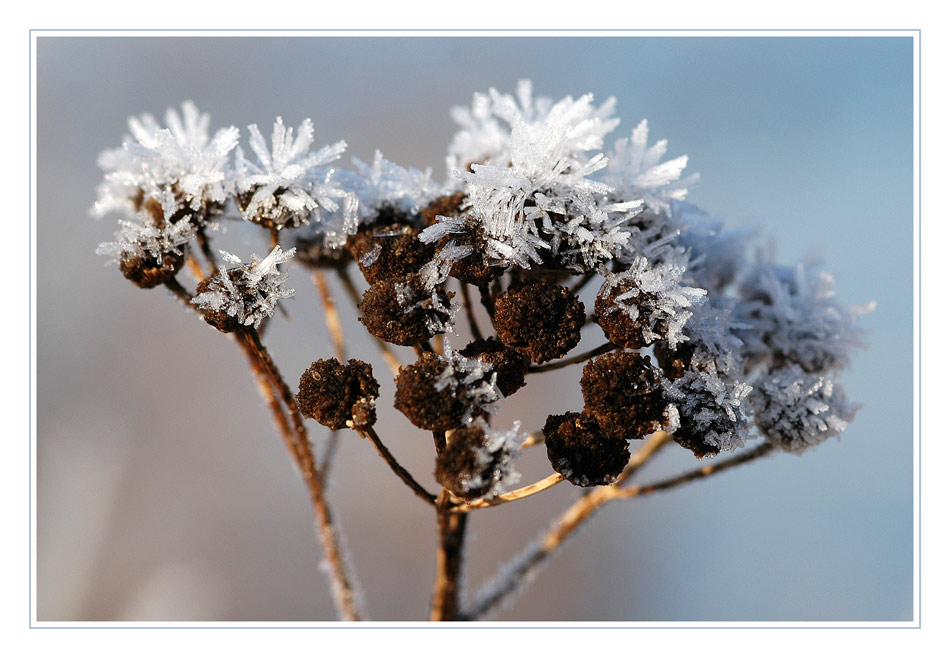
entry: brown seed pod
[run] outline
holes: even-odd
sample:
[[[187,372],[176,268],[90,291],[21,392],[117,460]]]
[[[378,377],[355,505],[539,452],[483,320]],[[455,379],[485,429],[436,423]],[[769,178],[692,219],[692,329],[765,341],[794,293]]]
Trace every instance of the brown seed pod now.
[[[347,239],[346,248],[358,265],[367,282],[372,284],[385,279],[405,277],[416,272],[434,256],[434,247],[419,240],[419,229],[403,224],[384,224],[362,229]]]
[[[455,495],[467,501],[484,496],[492,490],[496,478],[496,474],[507,454],[502,450],[491,452],[487,449],[485,432],[480,426],[474,425],[461,428],[453,432],[448,446],[437,456],[435,475],[438,482]]]
[[[494,370],[497,374],[496,384],[504,396],[509,396],[525,385],[525,375],[530,361],[526,356],[515,350],[507,347],[493,336],[486,339],[475,340],[460,351],[462,355],[469,358],[475,358],[494,366]]]
[[[640,439],[662,428],[666,401],[660,372],[651,365],[650,358],[631,352],[613,352],[589,361],[584,367],[581,386],[585,403],[585,410],[596,418],[600,427],[605,434],[627,441]]]
[[[549,416],[543,428],[548,457],[555,471],[561,474],[573,484],[584,487],[611,484],[623,470],[630,458],[627,441],[605,435],[592,415],[571,412],[569,413]]]
[[[180,254],[168,253],[163,254],[161,262],[153,256],[124,256],[119,261],[119,267],[124,277],[138,286],[145,289],[152,288],[170,281],[182,268],[185,261],[184,252]]]
[[[516,289],[510,289],[499,296],[495,304],[494,325],[498,336],[505,345],[526,355],[534,362],[540,363],[564,356],[580,341],[581,329],[586,319],[583,303],[565,287],[542,282],[535,282]]]
[[[433,431],[446,431],[456,429],[462,425],[467,406],[451,386],[437,387],[446,368],[446,362],[435,353],[424,353],[416,363],[401,368],[397,377],[394,407],[404,414],[413,424],[422,429]]]
[[[373,376],[371,366],[361,361],[350,359],[346,365],[335,359],[316,361],[302,374],[296,399],[302,414],[333,430],[344,429],[350,421],[354,427],[370,427],[376,423],[375,403],[379,392],[379,385]]]
[[[384,341],[398,345],[409,346],[421,344],[437,333],[443,333],[451,320],[451,298],[455,295],[438,288],[434,293],[425,290],[418,275],[413,274],[405,277],[382,280],[371,285],[364,294],[359,309],[361,313],[360,320],[371,334]]]

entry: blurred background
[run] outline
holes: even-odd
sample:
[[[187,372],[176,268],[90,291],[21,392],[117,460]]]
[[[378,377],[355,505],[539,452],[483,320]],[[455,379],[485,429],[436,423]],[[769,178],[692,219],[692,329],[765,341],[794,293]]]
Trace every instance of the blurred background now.
[[[607,506],[497,620],[515,621],[910,621],[913,611],[913,271],[913,41],[909,38],[673,37],[587,38],[280,38],[50,37],[38,38],[36,91],[38,220],[36,604],[39,621],[298,621],[334,619],[305,490],[282,446],[237,347],[161,291],[136,289],[93,251],[117,229],[114,219],[91,220],[100,151],[120,145],[129,115],[156,114],[189,98],[212,116],[212,128],[259,123],[266,135],[277,114],[292,126],[311,116],[318,146],[345,138],[350,155],[371,162],[375,148],[401,166],[432,167],[434,179],[444,180],[444,151],[455,129],[447,111],[492,86],[513,94],[518,78],[532,78],[536,94],[558,98],[592,92],[597,104],[616,95],[621,125],[607,140],[626,137],[641,118],[649,118],[651,141],[668,137],[671,156],[690,154],[688,171],[703,176],[688,198],[734,227],[754,222],[785,263],[820,252],[845,305],[875,300],[878,308],[863,320],[870,349],[857,353],[842,385],[864,407],[843,437],[802,455],[782,455],[667,493]],[[436,544],[434,514],[391,474],[366,441],[344,434],[330,479],[332,501],[372,619],[398,621],[424,619],[430,594]],[[467,582],[477,588],[580,494],[579,490],[564,484],[527,501],[472,515]],[[290,320],[276,319],[264,339],[292,386],[312,360],[333,354],[316,294],[305,271],[294,269]],[[394,384],[334,279],[351,354],[370,360],[382,385],[379,430],[390,449],[428,488],[434,488],[431,439],[390,408]],[[505,404],[500,423],[519,418],[530,432],[550,413],[580,409],[580,366],[535,378]],[[267,251],[263,235],[231,222],[215,242],[242,255]],[[671,448],[643,474],[643,482],[698,465],[689,452]],[[525,484],[550,473],[542,447],[518,461]],[[588,330],[583,347],[598,344],[597,330]],[[310,424],[319,450],[326,431]]]

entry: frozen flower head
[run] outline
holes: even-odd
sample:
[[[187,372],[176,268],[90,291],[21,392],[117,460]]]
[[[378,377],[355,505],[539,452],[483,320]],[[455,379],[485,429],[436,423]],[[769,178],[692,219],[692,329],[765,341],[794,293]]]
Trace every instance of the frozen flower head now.
[[[784,368],[766,374],[757,382],[750,398],[755,412],[756,423],[766,439],[782,449],[791,452],[800,452],[823,441],[832,436],[840,435],[855,416],[858,406],[850,402],[832,377],[807,373],[794,363]]]
[[[648,147],[648,124],[644,119],[633,131],[631,137],[620,139],[615,142],[613,153],[608,154],[608,163],[603,177],[604,181],[616,189],[619,198],[630,199],[643,199],[649,212],[658,215],[671,216],[671,202],[685,200],[689,187],[699,179],[698,173],[681,180],[681,176],[689,157],[685,155],[669,160],[663,160],[667,150],[667,140],[661,140]]]
[[[486,255],[501,265],[513,264],[526,268],[543,261],[543,254],[550,254],[560,264],[586,270],[620,252],[627,241],[628,233],[621,228],[640,207],[636,199],[621,203],[605,202],[610,187],[589,177],[607,164],[603,154],[588,153],[602,147],[604,135],[615,127],[617,120],[609,118],[614,108],[612,99],[599,108],[593,106],[591,94],[576,100],[568,96],[555,104],[546,99],[531,100],[530,83],[523,81],[519,86],[518,100],[491,90],[487,96],[476,95],[472,111],[455,111],[464,128],[450,147],[449,161],[467,197],[465,209],[478,224]]]
[[[273,129],[270,149],[256,124],[249,126],[250,146],[257,158],[257,162],[249,161],[238,147],[235,179],[238,204],[245,219],[273,229],[298,226],[307,221],[313,212],[320,221],[322,212],[333,213],[339,210],[346,193],[333,179],[333,170],[326,166],[340,158],[347,145],[343,140],[314,152],[309,151],[315,138],[311,119],[305,119],[300,125],[295,138],[293,128],[285,128],[281,117],[277,117]]]
[[[603,270],[606,279],[595,301],[595,314],[597,323],[601,326],[609,340],[615,344],[632,348],[640,348],[659,340],[665,340],[673,347],[686,338],[683,329],[695,306],[702,303],[705,298],[705,290],[681,285],[681,279],[685,270],[685,266],[662,262],[652,265],[646,257],[638,257],[627,270],[617,274]]]
[[[210,216],[220,213],[231,191],[228,156],[238,143],[239,131],[234,127],[219,130],[210,138],[208,130],[210,120],[208,114],[200,114],[193,102],[187,101],[182,104],[182,115],[170,108],[166,114],[166,128],[162,128],[152,116],[147,114],[129,120],[130,136],[126,138],[121,148],[104,151],[99,158],[99,165],[106,174],[98,189],[98,198],[93,210],[94,215],[101,216],[113,211],[139,211],[151,200],[166,192],[174,194],[180,206],[190,212],[192,221],[201,226]]]
[[[440,484],[459,497],[468,500],[479,498],[491,498],[503,492],[520,479],[520,475],[514,468],[513,460],[524,437],[519,431],[521,425],[516,421],[510,430],[494,430],[480,417],[472,423],[453,432],[449,438],[447,447],[437,455],[435,475]]]
[[[272,316],[280,299],[292,297],[294,291],[285,287],[288,275],[278,270],[278,265],[289,261],[295,253],[294,248],[284,253],[279,246],[275,246],[271,253],[263,260],[252,254],[250,264],[244,264],[239,257],[224,251],[219,252],[223,259],[235,267],[222,271],[202,281],[197,288],[198,293],[192,301],[203,313],[205,320],[223,332],[231,332],[246,327],[258,328],[263,320]]]
[[[431,178],[432,173],[430,167],[423,171],[411,167],[405,168],[385,159],[378,149],[374,155],[373,163],[370,165],[357,158],[352,159],[359,175],[351,182],[360,201],[360,215],[362,220],[372,219],[383,208],[390,207],[403,214],[411,216],[416,214],[433,200],[444,193],[445,189]]]
[[[402,412],[417,427],[433,431],[449,431],[473,423],[476,418],[488,413],[495,413],[498,409],[494,403],[503,396],[496,383],[498,377],[493,365],[476,358],[467,358],[447,345],[444,356],[429,352],[424,353],[417,362],[401,369],[396,380],[395,408]]]
[[[115,233],[115,242],[102,242],[95,253],[110,257],[109,264],[117,264],[125,277],[140,287],[149,288],[166,283],[174,277],[184,264],[186,244],[195,236],[195,227],[189,220],[190,216],[181,217],[178,222],[166,221],[164,217],[171,217],[177,213],[177,206],[171,194],[163,194],[164,202],[159,210],[137,212],[136,221],[119,220],[120,230]]]
[[[744,280],[742,291],[745,298],[751,305],[748,316],[756,320],[765,345],[777,365],[790,363],[799,365],[805,372],[818,373],[841,369],[849,365],[851,349],[861,345],[862,330],[855,325],[857,317],[873,308],[873,303],[864,307],[844,309],[834,299],[834,278],[829,274],[801,264],[791,269],[765,263],[755,268]]]

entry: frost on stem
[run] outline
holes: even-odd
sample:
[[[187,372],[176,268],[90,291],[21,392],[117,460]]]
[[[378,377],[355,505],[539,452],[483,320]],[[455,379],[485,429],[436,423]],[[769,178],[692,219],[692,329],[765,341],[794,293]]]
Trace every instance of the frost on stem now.
[[[198,293],[192,301],[198,308],[202,309],[205,320],[223,332],[231,332],[243,327],[253,326],[256,330],[264,319],[272,316],[279,300],[293,296],[294,290],[285,287],[288,275],[278,270],[278,265],[289,261],[295,253],[294,249],[284,252],[280,246],[275,246],[268,256],[262,260],[252,253],[250,264],[244,264],[239,257],[224,251],[219,252],[226,262],[236,266],[209,277],[199,284]]]

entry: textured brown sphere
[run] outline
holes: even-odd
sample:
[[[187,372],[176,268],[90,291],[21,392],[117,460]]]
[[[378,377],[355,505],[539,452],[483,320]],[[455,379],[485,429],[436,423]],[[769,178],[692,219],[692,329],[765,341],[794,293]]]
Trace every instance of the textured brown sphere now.
[[[465,404],[455,396],[451,387],[445,387],[439,390],[435,387],[445,369],[447,364],[435,353],[424,353],[416,363],[401,368],[397,377],[394,407],[401,412],[416,426],[429,431],[447,431],[460,427],[466,410]]]
[[[650,358],[631,352],[613,352],[589,361],[584,367],[581,386],[585,402],[585,410],[596,418],[600,427],[605,434],[628,441],[642,438],[662,428],[666,403],[660,372],[651,365]]]
[[[420,229],[404,224],[394,223],[364,228],[347,239],[346,248],[358,265],[367,282],[371,284],[387,279],[407,276],[418,272],[421,267],[434,256],[434,247],[418,240]]]
[[[371,366],[361,361],[351,360],[345,365],[335,359],[316,361],[301,375],[297,402],[302,414],[333,430],[344,429],[350,421],[355,427],[369,427],[376,423],[375,403],[379,392],[379,385],[373,376]]]
[[[494,482],[494,474],[503,455],[500,451],[490,456],[485,446],[486,438],[482,428],[474,425],[461,428],[453,432],[448,446],[437,456],[435,476],[439,483],[458,497],[469,500],[484,496],[491,490]]]
[[[361,316],[360,320],[371,334],[384,341],[398,345],[407,346],[417,345],[426,341],[437,333],[432,327],[445,324],[449,319],[448,309],[452,295],[440,289],[437,293],[438,304],[433,303],[431,293],[424,290],[418,276],[414,274],[403,278],[388,279],[376,282],[367,289],[360,305]],[[407,306],[415,306],[408,313],[400,301],[400,291]]]
[[[526,356],[515,350],[507,347],[494,337],[472,341],[461,351],[462,355],[469,358],[475,358],[492,365],[497,376],[496,383],[503,396],[509,396],[525,385],[525,375],[530,361]]]
[[[499,296],[495,304],[494,325],[498,336],[505,345],[526,355],[534,362],[540,363],[564,356],[580,342],[581,329],[586,319],[584,305],[568,288],[543,282],[534,282],[519,288],[508,290]]]
[[[648,318],[642,312],[635,321],[626,312],[613,306],[615,298],[628,290],[623,284],[612,287],[606,281],[595,299],[594,320],[603,330],[607,338],[616,345],[638,350],[651,342],[645,339],[643,331]],[[625,300],[624,304],[635,305],[641,299],[639,295]]]
[[[231,333],[245,328],[236,316],[230,315],[221,309],[217,311],[207,308],[199,311],[206,322],[220,331],[224,333]],[[196,291],[196,295],[215,290],[221,285],[217,280],[220,274],[215,274],[201,281],[197,286]],[[240,280],[240,272],[236,270],[228,273],[232,280],[236,282]]]
[[[156,257],[124,257],[119,260],[119,269],[125,277],[139,287],[148,289],[167,283],[182,269],[185,259],[184,255],[165,254],[160,262]]]
[[[587,487],[610,484],[617,478],[629,461],[630,455],[626,441],[605,435],[594,417],[585,413],[571,413],[549,416],[543,429],[548,457],[555,471],[561,474],[574,485]]]

